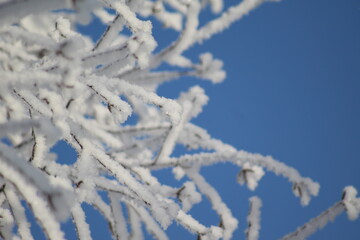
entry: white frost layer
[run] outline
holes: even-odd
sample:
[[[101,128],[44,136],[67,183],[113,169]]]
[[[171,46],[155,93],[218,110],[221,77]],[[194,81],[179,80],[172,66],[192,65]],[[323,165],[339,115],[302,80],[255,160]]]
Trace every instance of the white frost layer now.
[[[250,203],[250,208],[249,213],[247,218],[248,226],[247,230],[245,231],[247,236],[247,240],[256,240],[259,238],[260,224],[260,214],[261,216],[260,208],[262,207],[262,203],[261,199],[255,196],[249,199]]]

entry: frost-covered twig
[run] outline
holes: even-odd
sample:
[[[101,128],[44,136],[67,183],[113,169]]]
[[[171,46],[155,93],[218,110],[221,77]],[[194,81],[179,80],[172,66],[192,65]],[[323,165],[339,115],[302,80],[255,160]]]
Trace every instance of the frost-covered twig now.
[[[233,233],[237,227],[238,222],[232,215],[230,210],[222,200],[220,196],[216,190],[208,183],[205,180],[195,169],[191,169],[186,172],[189,177],[196,185],[203,194],[208,198],[212,205],[212,208],[217,212],[220,217],[220,225],[223,229],[223,239],[231,239]]]
[[[319,230],[325,227],[329,222],[333,222],[337,216],[339,216],[342,212],[346,211],[350,220],[355,220],[358,216],[360,212],[360,198],[356,198],[357,191],[353,186],[349,186],[344,189],[343,195],[341,201],[336,203],[316,217],[312,219],[299,228],[294,232],[287,235],[282,238],[282,240],[296,240],[305,239]]]
[[[81,207],[80,203],[75,203],[71,211],[73,221],[75,225],[78,238],[78,239],[85,240],[91,240],[91,233],[90,228],[86,221],[86,218],[84,210]]]
[[[153,169],[164,168],[171,166],[180,166],[186,168],[196,165],[206,166],[221,162],[232,162],[239,166],[245,166],[248,164],[257,165],[263,167],[269,171],[273,172],[277,175],[282,175],[295,185],[294,194],[300,198],[303,205],[308,205],[311,195],[316,196],[318,193],[320,187],[318,183],[314,182],[309,178],[303,177],[295,169],[284,164],[276,160],[269,156],[263,156],[259,154],[254,154],[243,151],[234,152],[230,151],[228,152],[203,153],[188,155],[184,155],[178,158],[171,158],[165,163],[152,166]],[[301,192],[296,192],[296,188],[301,188]]]
[[[260,222],[260,208],[262,207],[262,203],[261,199],[255,196],[249,199],[250,203],[250,208],[249,213],[247,218],[248,226],[248,227],[245,232],[248,240],[256,240],[259,238]]]
[[[18,195],[17,195],[13,186],[9,183],[4,187],[4,193],[6,196],[7,200],[9,203],[11,210],[11,211],[14,215],[14,218],[18,226],[18,232],[21,238],[23,239],[27,239],[32,240],[34,239],[30,231],[30,225],[25,214],[25,209],[22,205]]]
[[[201,42],[209,38],[214,34],[221,32],[225,29],[229,27],[233,22],[239,20],[250,12],[264,2],[264,0],[242,0],[238,5],[231,7],[219,17],[209,22],[204,26],[200,29],[198,31],[195,38],[194,37],[193,43],[197,42]]]
[[[1,27],[15,23],[24,17],[30,14],[35,14],[43,12],[41,11],[46,11],[59,9],[69,7],[70,5],[70,1],[66,0],[51,1],[43,0],[12,0],[0,3],[0,27]],[[37,7],[41,4],[41,8]]]

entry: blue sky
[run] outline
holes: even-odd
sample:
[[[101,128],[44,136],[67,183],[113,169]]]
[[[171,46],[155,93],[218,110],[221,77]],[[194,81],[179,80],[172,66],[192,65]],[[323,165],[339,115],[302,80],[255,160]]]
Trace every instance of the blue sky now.
[[[360,190],[360,94],[360,2],[355,0],[342,1],[336,0],[289,0],[278,3],[268,3],[262,6],[221,34],[188,52],[187,56],[195,56],[199,53],[209,51],[216,57],[224,61],[227,78],[224,83],[217,85],[197,83],[205,88],[210,100],[204,111],[194,122],[207,129],[211,135],[240,149],[272,156],[281,161],[299,170],[302,175],[310,177],[321,184],[320,194],[306,207],[302,207],[291,192],[291,185],[284,179],[269,172],[262,180],[257,190],[252,192],[234,183],[237,170],[228,165],[204,169],[204,173],[208,180],[213,183],[240,219],[240,225],[234,239],[244,238],[245,217],[247,212],[247,197],[257,195],[263,199],[262,227],[259,239],[277,239],[318,214],[340,199],[343,186],[353,185]],[[350,222],[344,214],[333,223],[314,235],[310,239],[325,239],[329,240],[344,239],[360,239],[360,221]],[[161,94],[174,96],[183,83],[179,81],[167,85],[160,89]],[[199,216],[204,215],[206,220],[213,216],[209,207],[199,212]],[[196,83],[190,80],[189,85]]]
[[[306,207],[301,207],[299,200],[291,193],[291,185],[286,180],[271,173],[267,173],[254,193],[234,182],[239,169],[227,164],[204,168],[202,172],[205,176],[218,190],[240,221],[239,229],[233,239],[244,239],[245,221],[248,208],[247,198],[257,194],[263,201],[261,239],[278,239],[318,214],[340,199],[343,187],[353,185],[360,190],[360,107],[360,2],[356,0],[287,0],[279,3],[266,3],[223,33],[202,44],[192,48],[185,55],[196,59],[199,53],[212,52],[214,56],[224,61],[227,78],[224,83],[217,85],[192,79],[165,84],[159,90],[160,94],[169,97],[177,97],[180,89],[185,89],[194,84],[202,85],[211,99],[204,111],[194,122],[208,130],[211,135],[240,149],[271,156],[299,170],[302,175],[310,177],[321,184],[320,194]],[[360,239],[360,220],[349,222],[344,214],[333,223],[310,238],[315,240]],[[209,224],[218,224],[218,219],[206,201],[194,209],[193,213],[203,222]],[[103,230],[107,226],[101,223],[95,215],[91,215],[90,220],[98,226],[94,231],[94,239],[104,239]],[[158,33],[154,30],[159,43],[169,42],[176,36],[173,32]],[[172,239],[189,239],[189,234],[173,225],[169,231],[176,234]],[[157,175],[165,181],[173,182],[171,175],[165,171]],[[95,35],[102,30],[92,28],[92,34]],[[203,18],[211,16],[207,14]]]

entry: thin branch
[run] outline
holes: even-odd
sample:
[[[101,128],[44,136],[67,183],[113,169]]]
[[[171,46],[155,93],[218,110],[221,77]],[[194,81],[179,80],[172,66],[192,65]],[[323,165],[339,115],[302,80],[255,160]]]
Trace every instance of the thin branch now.
[[[261,199],[255,196],[256,197],[251,197],[249,200],[250,204],[250,208],[249,213],[247,218],[248,226],[248,227],[245,232],[246,232],[247,240],[256,240],[259,238],[260,222],[260,209],[262,205]]]

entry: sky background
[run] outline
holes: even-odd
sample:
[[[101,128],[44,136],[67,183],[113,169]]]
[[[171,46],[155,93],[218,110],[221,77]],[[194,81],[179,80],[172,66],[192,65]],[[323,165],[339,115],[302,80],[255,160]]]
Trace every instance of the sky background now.
[[[248,198],[255,195],[260,197],[263,202],[260,238],[264,240],[277,239],[292,231],[339,200],[344,187],[351,184],[360,190],[360,94],[360,0],[286,0],[279,3],[267,3],[257,9],[227,30],[201,45],[194,46],[185,55],[194,59],[202,52],[211,52],[217,58],[223,60],[227,74],[226,82],[217,85],[189,78],[166,84],[159,89],[160,95],[174,98],[179,95],[179,89],[187,89],[196,83],[205,88],[210,100],[203,113],[192,121],[207,130],[212,136],[243,150],[269,155],[297,169],[304,176],[308,176],[321,184],[320,194],[306,207],[302,207],[298,198],[293,195],[290,183],[285,179],[268,172],[260,182],[258,188],[253,192],[237,184],[236,177],[239,169],[229,164],[223,164],[205,168],[201,171],[206,178],[219,192],[239,220],[239,228],[232,239],[245,239],[244,233],[248,208]],[[328,226],[308,239],[316,240],[360,239],[360,219],[351,223],[344,213]],[[193,209],[192,213],[204,224],[218,224],[218,218],[206,201]],[[106,240],[107,226],[100,221],[101,217],[92,212],[88,218],[93,227],[94,239]],[[176,33],[169,31],[158,31],[155,24],[154,32],[159,45],[170,42],[176,37]],[[169,228],[171,239],[197,239],[174,225]],[[170,184],[176,184],[169,172],[163,171],[156,173],[159,178]],[[90,32],[94,37],[102,31],[102,27],[94,24]],[[56,150],[64,154],[67,148],[60,145]],[[66,230],[69,240],[74,238],[74,232]],[[208,13],[202,16],[205,19],[212,16]],[[227,1],[228,5],[237,1]],[[83,28],[84,33],[90,30]]]
[[[360,0],[289,0],[278,3],[266,3],[232,26],[227,30],[201,45],[191,49],[184,55],[196,57],[199,53],[210,51],[215,57],[223,60],[227,74],[227,78],[224,83],[217,85],[189,81],[189,86],[196,83],[205,88],[210,100],[204,111],[194,122],[208,130],[211,135],[240,149],[272,156],[288,165],[295,167],[304,176],[308,176],[321,184],[319,196],[313,199],[308,207],[302,207],[291,191],[291,185],[283,178],[268,172],[254,192],[236,184],[235,179],[238,170],[230,165],[218,165],[204,169],[203,173],[222,195],[240,221],[239,228],[233,239],[244,239],[243,232],[246,226],[247,200],[249,196],[256,195],[263,199],[261,239],[277,239],[301,225],[309,219],[316,216],[341,198],[343,187],[351,184],[360,190],[360,26]],[[333,223],[314,235],[310,239],[324,239],[331,240],[344,239],[351,240],[360,239],[360,221],[350,222],[344,213]],[[176,96],[183,83],[179,81],[165,85],[159,93],[168,96]],[[196,213],[202,221],[211,221],[209,216],[215,216],[207,205]],[[215,225],[219,219],[215,218],[211,223]],[[237,1],[226,1],[232,3]]]

